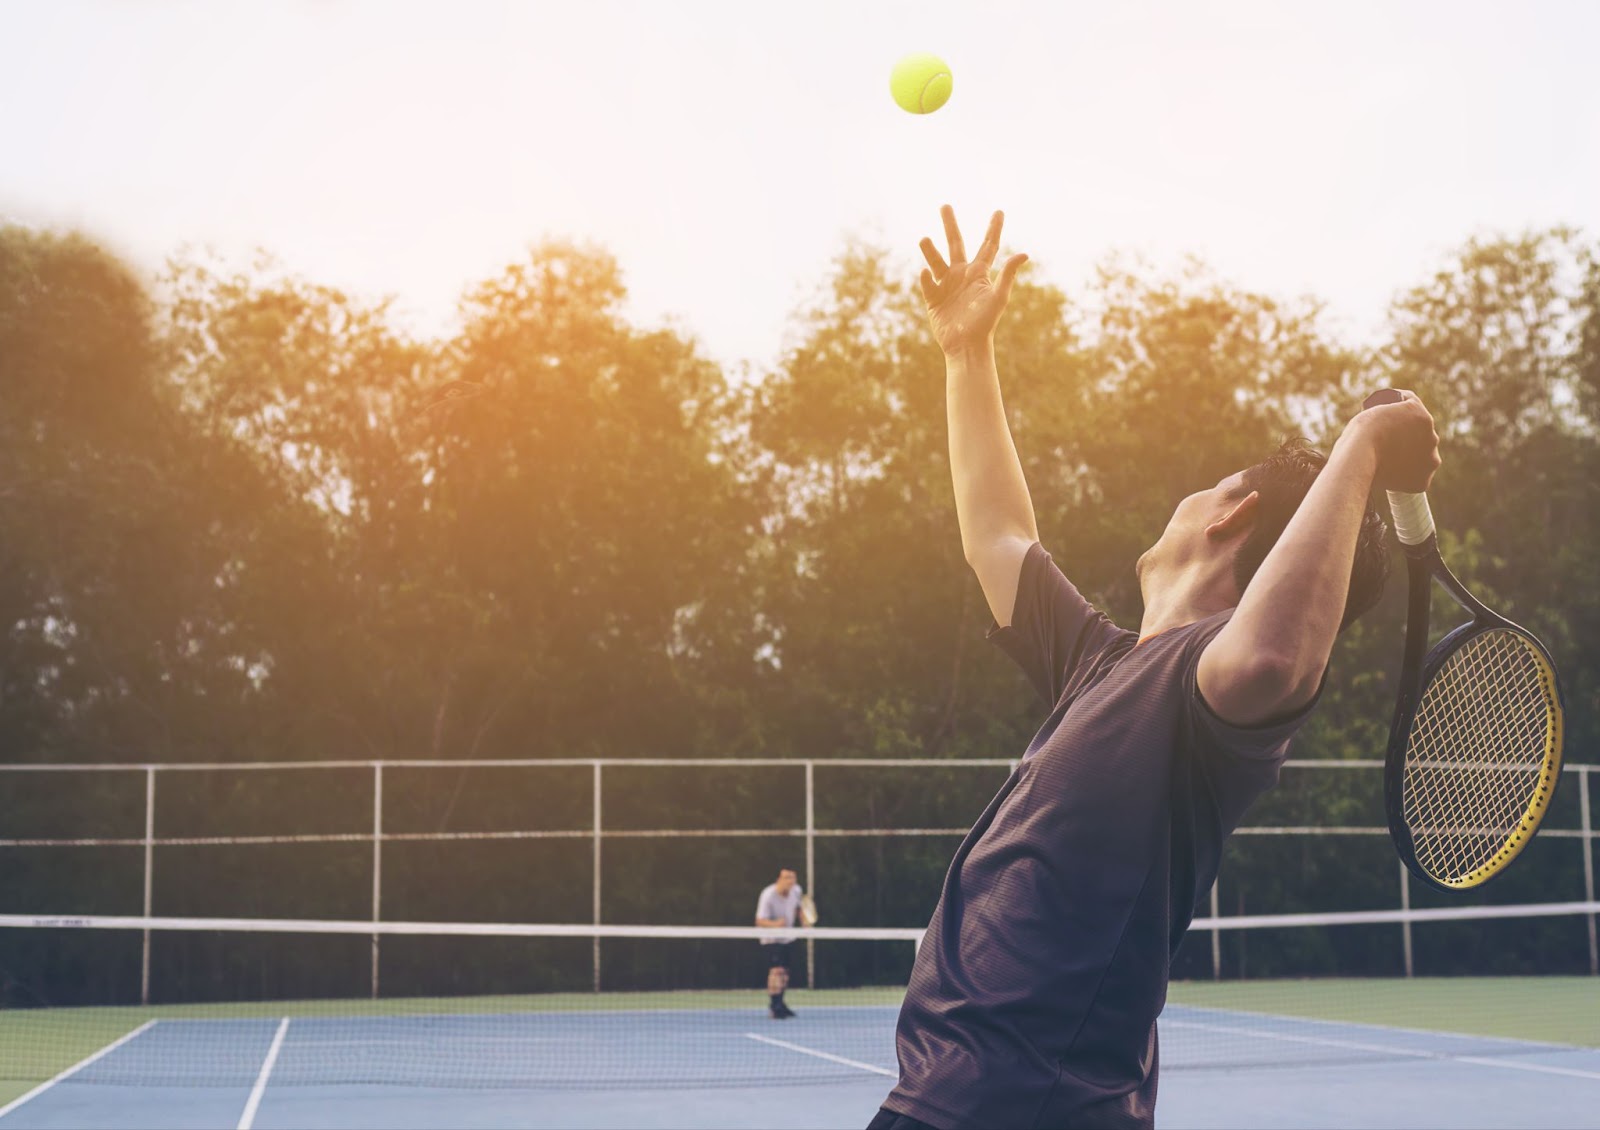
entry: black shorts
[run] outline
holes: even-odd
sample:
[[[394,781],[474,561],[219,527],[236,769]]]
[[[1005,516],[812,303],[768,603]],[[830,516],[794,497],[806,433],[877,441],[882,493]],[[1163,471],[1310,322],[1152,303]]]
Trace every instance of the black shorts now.
[[[787,968],[789,964],[791,943],[771,943],[762,946],[767,953],[769,967],[780,967]]]

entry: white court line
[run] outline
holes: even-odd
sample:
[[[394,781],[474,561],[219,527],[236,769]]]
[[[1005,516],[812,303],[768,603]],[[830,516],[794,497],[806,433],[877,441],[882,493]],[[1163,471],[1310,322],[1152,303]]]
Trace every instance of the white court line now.
[[[753,1033],[744,1033],[745,1037],[759,1042],[833,1062],[868,1072],[893,1078],[898,1078],[898,1073],[884,1068],[781,1040]]]
[[[1222,1014],[1230,1018],[1253,1020],[1281,1021],[1286,1020],[1307,1024],[1318,1024],[1375,1031],[1383,1034],[1394,1033],[1481,1042],[1488,1041],[1498,1044],[1516,1044],[1532,1051],[1595,1051],[1591,1046],[1586,1045],[1442,1030],[1410,1027],[1366,1021],[1343,1020],[1269,1013],[1247,1010],[1185,1003],[1174,1005],[1179,1008],[1198,1012]],[[1162,1023],[1183,1023],[1183,1021],[1162,1021]]]
[[[237,1126],[237,1130],[251,1130],[257,1111],[289,1026],[290,1018],[286,1017],[281,1021]]]
[[[1177,1020],[1165,1022],[1168,1026],[1263,1038],[1267,1040],[1299,1043],[1374,1052],[1390,1055],[1468,1063],[1476,1065],[1600,1080],[1600,1072],[1525,1063],[1517,1061],[1459,1055],[1447,1052],[1432,1052],[1396,1046],[1322,1037],[1302,1036],[1264,1030]]]
[[[1452,1056],[1448,1058],[1471,1064],[1534,1072],[1600,1080],[1600,1071],[1590,1071],[1513,1061],[1506,1061],[1476,1057]]]
[[[158,1021],[150,1020],[98,1051],[0,1108],[0,1118],[4,1116],[130,1041],[153,1027]]]

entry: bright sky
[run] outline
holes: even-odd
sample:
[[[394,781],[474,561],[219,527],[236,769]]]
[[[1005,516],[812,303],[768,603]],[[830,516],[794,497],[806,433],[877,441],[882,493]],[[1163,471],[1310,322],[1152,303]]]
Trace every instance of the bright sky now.
[[[639,322],[677,321],[723,361],[774,359],[791,313],[818,287],[849,234],[891,246],[913,271],[918,237],[937,232],[939,203],[952,202],[975,237],[993,207],[1008,211],[1007,242],[1070,293],[1110,251],[1138,252],[1166,270],[1197,253],[1233,282],[1283,296],[1321,295],[1350,335],[1370,334],[1395,290],[1421,279],[1467,235],[1564,221],[1600,234],[1600,85],[1593,80],[1600,4],[1427,2],[1249,3],[844,2],[537,0],[508,4],[335,0],[244,3],[0,0],[0,219],[84,228],[148,269],[186,243],[208,243],[241,262],[259,245],[311,278],[369,295],[393,294],[421,332],[447,327],[458,295],[548,234],[601,243],[620,258]],[[951,104],[926,118],[899,111],[886,90],[892,62],[917,49],[943,54],[955,74]]]

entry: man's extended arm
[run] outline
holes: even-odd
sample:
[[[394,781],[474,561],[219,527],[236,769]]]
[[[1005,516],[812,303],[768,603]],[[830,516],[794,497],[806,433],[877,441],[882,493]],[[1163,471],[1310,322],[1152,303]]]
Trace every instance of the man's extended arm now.
[[[920,245],[928,264],[921,281],[935,338],[945,352],[950,456],[957,513],[965,558],[974,570],[997,623],[1008,626],[1014,606],[1022,563],[1030,546],[1038,539],[1033,506],[1004,411],[994,353],[994,331],[1007,300],[1016,273],[1026,256],[1011,256],[995,281],[988,276],[998,250],[1003,215],[996,211],[977,255],[969,263],[951,208],[941,209],[948,245],[948,263],[927,238]]]
[[[1226,721],[1239,725],[1257,724],[1302,709],[1316,695],[1343,618],[1358,539],[1372,487],[1419,492],[1425,490],[1439,461],[1431,417],[1416,396],[1407,393],[1405,401],[1360,412],[1346,427],[1330,457],[1280,537],[1248,585],[1232,617],[1201,656],[1196,674],[1200,692],[1212,710]]]
[[[950,457],[957,513],[964,555],[976,574],[997,625],[1008,626],[1014,608],[1022,563],[1030,546],[1038,539],[1034,508],[1004,412],[992,341],[966,353],[946,357],[947,403]]]

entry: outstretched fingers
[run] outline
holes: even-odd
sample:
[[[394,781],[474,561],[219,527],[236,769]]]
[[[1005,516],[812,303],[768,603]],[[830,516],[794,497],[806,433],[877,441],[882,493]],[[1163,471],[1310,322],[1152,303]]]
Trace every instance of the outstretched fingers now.
[[[997,210],[992,216],[984,239],[980,247],[974,262],[982,264],[985,269],[992,266],[998,252],[999,243],[1004,220],[1003,212]]]
[[[1028,259],[1028,255],[1019,253],[1008,258],[1002,267],[997,285],[997,292],[1002,302],[1008,300],[1014,280],[1019,269]]]
[[[953,208],[949,205],[945,205],[940,208],[948,245],[951,265],[957,265],[966,262],[966,255],[963,241],[954,215]]]
[[[931,306],[938,302],[941,289],[964,286],[962,279],[971,280],[975,275],[965,270],[967,262],[964,243],[951,206],[945,205],[940,209],[949,251],[949,262],[940,254],[932,239],[925,238],[920,241],[919,248],[928,266],[920,274],[920,285],[923,296]],[[975,271],[983,272],[975,277],[981,281],[986,280],[997,256],[1004,223],[1004,212],[996,211],[992,215],[984,238],[971,264]],[[1018,269],[1028,259],[1025,254],[1010,256],[1003,266],[996,286],[1003,300],[1008,296]]]

